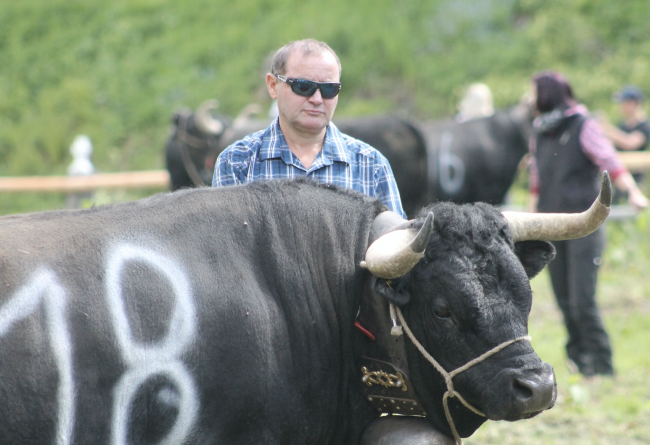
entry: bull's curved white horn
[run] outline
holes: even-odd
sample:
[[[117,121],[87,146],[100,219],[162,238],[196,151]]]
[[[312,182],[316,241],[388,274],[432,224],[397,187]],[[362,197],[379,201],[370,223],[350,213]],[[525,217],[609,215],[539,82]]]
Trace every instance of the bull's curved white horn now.
[[[210,111],[218,108],[220,104],[218,100],[212,99],[204,102],[198,107],[195,116],[196,125],[199,129],[199,130],[205,134],[211,134],[217,136],[221,134],[224,130],[224,126],[222,122],[211,115]]]
[[[361,262],[361,266],[368,269],[375,276],[386,279],[393,279],[408,273],[423,256],[433,229],[433,221],[434,215],[430,212],[427,216],[421,229],[417,231],[411,228],[392,231],[382,236],[372,243],[366,251],[365,260]]]
[[[502,212],[511,230],[515,242],[519,241],[532,240],[558,241],[578,238],[586,236],[595,231],[606,219],[610,210],[612,193],[610,179],[606,170],[603,175],[600,194],[596,200],[586,212],[570,214],[545,213]]]
[[[255,115],[262,113],[262,106],[256,103],[250,103],[243,107],[242,109],[235,119],[233,123],[233,127],[238,129],[244,127],[249,120]]]

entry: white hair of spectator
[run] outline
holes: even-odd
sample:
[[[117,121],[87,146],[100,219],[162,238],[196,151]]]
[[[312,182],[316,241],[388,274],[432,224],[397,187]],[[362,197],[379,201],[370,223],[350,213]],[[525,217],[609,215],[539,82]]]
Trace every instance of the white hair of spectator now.
[[[490,116],[494,113],[493,98],[490,88],[486,85],[482,83],[474,83],[469,86],[464,96],[459,105],[459,113],[457,117],[457,121],[465,121],[482,117]]]

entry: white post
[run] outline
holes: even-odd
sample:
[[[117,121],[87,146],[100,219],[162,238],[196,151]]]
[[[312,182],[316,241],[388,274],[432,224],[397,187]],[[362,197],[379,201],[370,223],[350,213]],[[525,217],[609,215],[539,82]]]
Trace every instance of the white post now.
[[[90,138],[86,135],[78,135],[74,140],[70,148],[70,152],[74,158],[68,169],[68,176],[75,176],[92,175],[94,172],[94,167],[90,160],[90,156],[93,150],[92,144]],[[93,192],[86,192],[84,193],[72,193],[68,195],[66,200],[68,208],[81,208],[84,200],[92,199]]]

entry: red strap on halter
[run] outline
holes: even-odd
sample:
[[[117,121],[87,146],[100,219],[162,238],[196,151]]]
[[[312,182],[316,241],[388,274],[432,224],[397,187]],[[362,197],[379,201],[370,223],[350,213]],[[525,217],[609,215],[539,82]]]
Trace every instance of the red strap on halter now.
[[[375,336],[370,332],[360,325],[359,321],[355,321],[354,326],[356,327],[364,334],[369,338],[374,341],[375,340]]]

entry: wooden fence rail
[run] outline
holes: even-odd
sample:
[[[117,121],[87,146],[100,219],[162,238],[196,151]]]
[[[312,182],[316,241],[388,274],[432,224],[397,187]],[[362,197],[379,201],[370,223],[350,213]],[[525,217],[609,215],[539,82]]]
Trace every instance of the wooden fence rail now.
[[[140,189],[153,188],[169,188],[170,180],[168,170],[155,170],[153,171],[144,171],[96,174],[85,176],[63,176],[19,177],[0,177],[0,192],[65,192],[69,193],[90,191],[100,188],[136,188]]]
[[[169,188],[170,180],[168,170],[154,170],[152,171],[144,171],[96,174],[85,176],[48,176],[26,177],[0,177],[0,192],[65,192],[69,193],[91,191],[100,188]],[[650,152],[622,152],[618,154],[622,161],[631,172],[650,171]]]
[[[650,152],[619,152],[618,155],[625,166],[632,172],[642,172],[650,170]]]

